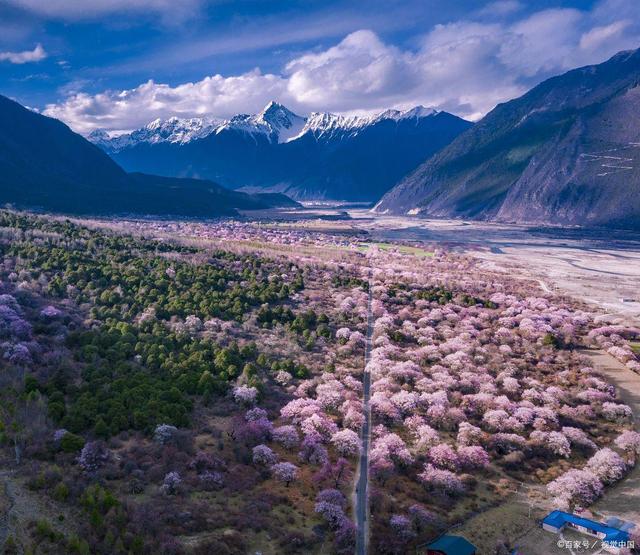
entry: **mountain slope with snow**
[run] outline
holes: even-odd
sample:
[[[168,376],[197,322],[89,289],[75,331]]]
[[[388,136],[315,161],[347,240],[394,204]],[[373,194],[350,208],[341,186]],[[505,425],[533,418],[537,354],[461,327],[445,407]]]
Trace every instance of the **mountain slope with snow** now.
[[[307,117],[299,116],[277,102],[270,102],[260,113],[253,115],[241,114],[224,121],[211,118],[203,118],[156,120],[143,128],[111,139],[104,131],[95,131],[88,137],[128,170],[171,176],[211,179],[225,186],[249,191],[283,192],[297,199],[325,199],[375,201],[404,175],[416,167],[420,161],[446,145],[472,124],[450,114],[419,106],[407,111],[390,110],[371,116],[346,116],[327,113],[313,113]]]
[[[223,120],[199,118],[180,119],[182,118],[173,117],[167,120],[156,119],[146,126],[131,133],[121,135],[111,138],[105,131],[100,129],[93,132],[87,137],[90,141],[106,150],[118,151],[143,142],[151,144],[166,142],[184,144],[196,139],[205,137],[213,132],[222,124]]]

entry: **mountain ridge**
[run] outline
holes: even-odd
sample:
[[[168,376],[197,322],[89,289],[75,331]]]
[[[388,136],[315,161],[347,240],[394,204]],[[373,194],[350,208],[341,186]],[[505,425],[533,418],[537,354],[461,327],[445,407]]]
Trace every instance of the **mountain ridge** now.
[[[210,179],[232,189],[284,193],[299,200],[324,199],[355,201],[375,201],[395,183],[424,159],[444,146],[472,124],[453,115],[420,106],[405,110],[388,110],[369,116],[347,116],[328,113],[313,113],[306,117],[299,116],[277,102],[271,102],[256,115],[239,114],[229,119],[209,125],[213,118],[207,120],[171,118],[106,141],[103,132],[94,132],[90,138],[127,170],[179,177],[193,177]],[[184,130],[186,125],[191,125],[193,133]]]
[[[406,110],[388,109],[370,116],[346,116],[328,112],[312,112],[306,117],[298,115],[276,101],[271,101],[257,114],[237,114],[228,119],[211,116],[184,118],[173,116],[166,119],[157,118],[145,126],[129,132],[111,136],[102,127],[92,131],[86,138],[108,152],[117,152],[122,149],[144,142],[154,144],[161,142],[178,143],[184,144],[210,135],[228,130],[232,130],[263,134],[279,142],[286,142],[297,139],[307,132],[320,136],[330,131],[339,129],[352,131],[385,120],[417,119],[438,114],[437,110],[419,105]],[[283,131],[291,131],[283,136],[279,135]]]

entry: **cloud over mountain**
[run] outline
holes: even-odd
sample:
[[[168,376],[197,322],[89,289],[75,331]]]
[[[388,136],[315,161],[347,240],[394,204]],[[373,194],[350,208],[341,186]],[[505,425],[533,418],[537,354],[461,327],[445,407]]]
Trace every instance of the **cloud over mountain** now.
[[[334,45],[295,55],[277,71],[266,73],[257,68],[237,75],[214,74],[197,81],[174,85],[150,81],[126,90],[109,90],[96,94],[78,92],[55,104],[47,105],[45,113],[64,120],[78,131],[86,133],[96,128],[123,130],[136,128],[153,119],[173,116],[192,117],[207,114],[224,117],[240,112],[255,112],[270,99],[275,98],[301,113],[313,111],[376,111],[390,106],[404,108],[418,104],[433,106],[472,119],[479,118],[500,102],[516,97],[532,86],[553,74],[578,66],[602,61],[617,51],[635,47],[640,39],[640,14],[626,0],[603,0],[588,11],[570,8],[542,10],[521,15],[518,2],[494,2],[467,19],[437,25],[414,39],[410,46],[402,48],[387,41],[373,31],[364,29],[352,32]]]
[[[281,97],[286,91],[286,80],[276,75],[262,73],[257,69],[241,75],[229,77],[213,75],[196,82],[186,83],[173,87],[150,80],[132,89],[119,91],[109,90],[99,94],[91,95],[81,92],[70,95],[64,103],[47,105],[44,114],[66,121],[75,131],[87,133],[96,128],[112,130],[129,130],[139,127],[156,118],[179,117],[194,117],[210,114],[227,117],[240,112],[257,111],[272,98]]]

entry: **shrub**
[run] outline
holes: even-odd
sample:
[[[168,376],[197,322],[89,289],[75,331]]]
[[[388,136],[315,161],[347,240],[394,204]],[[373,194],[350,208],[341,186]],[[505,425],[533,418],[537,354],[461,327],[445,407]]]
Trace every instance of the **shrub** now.
[[[70,492],[68,486],[63,482],[59,482],[54,488],[52,495],[55,500],[60,501],[65,501],[68,499]]]
[[[175,495],[178,491],[179,486],[182,481],[180,474],[178,472],[172,471],[165,475],[162,486],[161,487],[161,491],[166,495]]]
[[[266,466],[271,466],[277,462],[277,456],[268,446],[261,444],[253,448],[253,462],[256,464]]]
[[[59,443],[61,450],[67,453],[74,453],[82,449],[85,444],[85,440],[81,437],[77,435],[67,432],[63,436]]]

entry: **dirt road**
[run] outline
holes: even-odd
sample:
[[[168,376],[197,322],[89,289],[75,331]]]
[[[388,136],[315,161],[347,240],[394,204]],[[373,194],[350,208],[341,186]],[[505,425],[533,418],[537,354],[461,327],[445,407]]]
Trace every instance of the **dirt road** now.
[[[356,544],[356,555],[364,555],[368,554],[369,534],[368,487],[369,461],[370,435],[370,421],[371,417],[369,401],[370,395],[370,374],[367,368],[371,353],[373,325],[372,304],[372,288],[370,284],[369,290],[367,316],[367,330],[365,351],[363,385],[364,422],[361,435],[362,444],[355,496],[355,516],[357,529]]]

